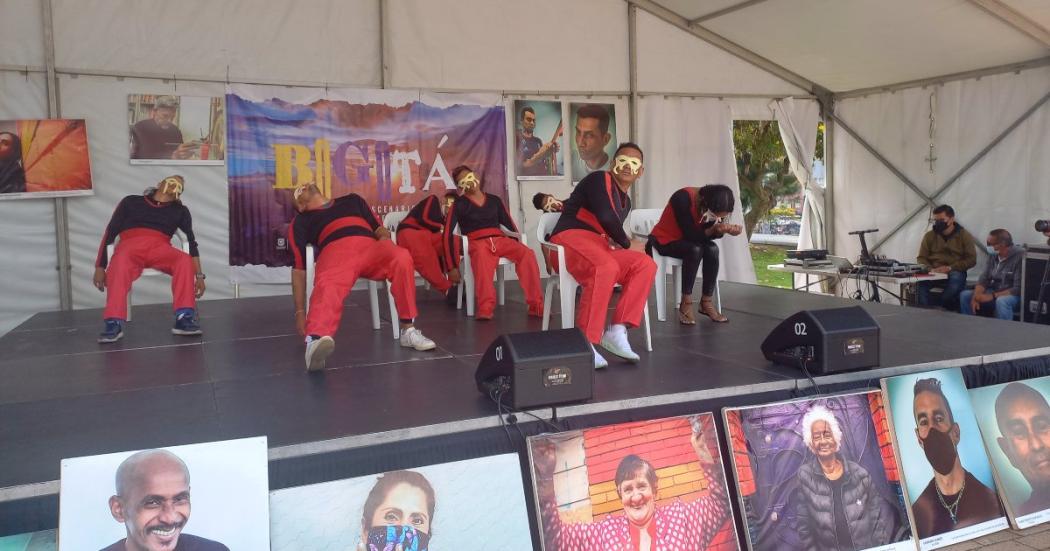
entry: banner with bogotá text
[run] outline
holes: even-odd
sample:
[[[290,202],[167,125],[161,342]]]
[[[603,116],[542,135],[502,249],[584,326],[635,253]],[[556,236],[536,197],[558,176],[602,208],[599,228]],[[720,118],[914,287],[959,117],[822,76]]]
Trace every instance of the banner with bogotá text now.
[[[229,249],[232,282],[239,283],[287,283],[292,259],[286,232],[294,214],[292,192],[300,184],[314,181],[329,198],[355,193],[364,197],[380,217],[392,211],[407,210],[430,194],[442,195],[456,186],[450,174],[457,165],[467,164],[481,177],[485,190],[506,200],[506,136],[504,110],[499,94],[443,94],[393,90],[329,89],[304,90],[269,86],[231,85],[227,93],[227,159],[230,224]]]

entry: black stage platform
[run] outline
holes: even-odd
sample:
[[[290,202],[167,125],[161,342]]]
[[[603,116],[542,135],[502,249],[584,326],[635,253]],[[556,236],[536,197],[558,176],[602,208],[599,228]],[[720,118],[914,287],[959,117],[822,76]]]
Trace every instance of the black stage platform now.
[[[322,474],[303,475],[289,464],[316,465],[353,450],[383,449],[402,466],[413,466],[412,450],[429,454],[438,461],[414,461],[416,465],[499,452],[506,443],[460,451],[462,439],[471,434],[504,435],[494,404],[476,391],[472,375],[482,352],[501,333],[540,330],[540,320],[528,319],[516,285],[509,282],[507,305],[498,309],[495,321],[479,322],[448,306],[434,293],[420,289],[420,328],[439,345],[431,353],[402,349],[392,337],[388,318],[380,331],[372,330],[365,292],[353,292],[336,339],[337,349],[324,372],[310,375],[303,370],[303,343],[295,331],[289,296],[208,301],[199,304],[204,338],[170,335],[171,315],[168,305],[136,306],[123,341],[105,346],[94,342],[101,325],[99,310],[41,313],[0,339],[0,511],[2,534],[52,527],[60,459],[127,450],[266,435],[271,448],[271,487],[278,488],[360,472],[364,474],[392,468],[380,457],[356,468],[339,468],[329,461]],[[778,321],[799,310],[845,306],[850,300],[725,282],[721,289],[730,324],[715,324],[702,319],[692,327],[653,320],[653,352],[645,353],[643,333],[632,330],[631,341],[643,358],[637,366],[610,359],[610,367],[596,374],[594,401],[557,410],[569,426],[614,422],[627,411],[668,411],[698,403],[727,404],[784,398],[810,384],[794,369],[770,365],[759,352],[759,344]],[[943,312],[864,303],[882,326],[881,369],[819,378],[826,389],[877,386],[878,377],[947,366],[979,366],[991,361],[1050,356],[1050,327],[969,317]]]

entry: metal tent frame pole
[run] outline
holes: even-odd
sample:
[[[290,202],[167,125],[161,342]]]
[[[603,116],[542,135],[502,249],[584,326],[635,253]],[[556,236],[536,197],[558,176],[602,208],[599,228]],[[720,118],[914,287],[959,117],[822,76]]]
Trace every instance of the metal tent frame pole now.
[[[638,139],[638,102],[639,98],[637,76],[637,7],[628,2],[628,53],[629,87],[630,94],[628,100],[629,124],[629,141],[637,143]],[[632,204],[637,205],[638,199],[637,186],[631,186],[630,193]]]
[[[54,198],[55,233],[56,239],[56,268],[58,272],[59,301],[61,310],[72,310],[72,302],[71,265],[69,243],[68,210],[66,198]],[[45,58],[46,85],[48,97],[48,115],[52,118],[61,118],[57,75],[55,69],[55,58],[52,9],[51,0],[41,0]]]

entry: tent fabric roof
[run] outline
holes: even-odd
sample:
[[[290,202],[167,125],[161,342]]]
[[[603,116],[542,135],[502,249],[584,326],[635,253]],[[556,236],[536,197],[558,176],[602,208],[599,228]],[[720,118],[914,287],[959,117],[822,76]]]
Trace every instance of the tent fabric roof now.
[[[843,92],[1029,61],[1050,56],[1050,0],[831,0],[654,0],[660,5],[701,27],[733,42],[833,92]],[[993,10],[1021,22],[1028,32],[996,15]]]

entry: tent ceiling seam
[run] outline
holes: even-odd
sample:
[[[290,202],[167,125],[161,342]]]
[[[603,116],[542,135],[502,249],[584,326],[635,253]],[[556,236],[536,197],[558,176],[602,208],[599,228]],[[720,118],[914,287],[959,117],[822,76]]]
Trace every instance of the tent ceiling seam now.
[[[1014,30],[1040,43],[1045,47],[1050,48],[1050,32],[1039,24],[999,0],[968,0],[974,5],[990,16],[1009,26]]]
[[[726,7],[715,11],[689,20],[689,25],[696,25],[705,21],[713,19],[736,12],[767,1],[768,0],[745,0],[745,1],[735,4]]]
[[[846,99],[919,87],[944,84],[950,82],[1013,72],[1018,73],[1022,71],[1050,65],[1050,56],[1048,56],[1026,61],[1001,65],[968,71],[890,84],[857,89],[834,93],[835,101]]]

